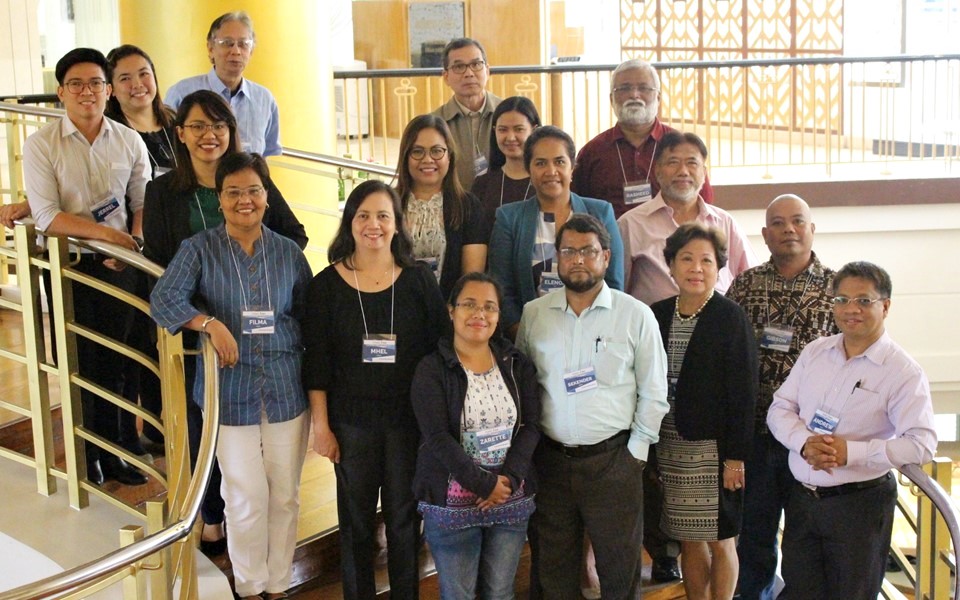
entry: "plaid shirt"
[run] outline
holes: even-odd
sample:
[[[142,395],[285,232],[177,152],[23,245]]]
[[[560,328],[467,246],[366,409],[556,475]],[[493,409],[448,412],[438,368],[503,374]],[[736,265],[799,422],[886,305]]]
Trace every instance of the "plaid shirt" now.
[[[770,434],[765,420],[775,391],[783,384],[804,347],[807,343],[820,337],[839,333],[833,319],[832,286],[834,271],[823,266],[814,253],[811,262],[805,270],[790,280],[784,279],[771,261],[743,272],[737,277],[725,295],[741,305],[754,327],[758,345],[759,367],[759,381],[755,420],[755,432],[760,435]],[[786,326],[794,330],[788,353],[760,347],[760,341],[766,325]]]

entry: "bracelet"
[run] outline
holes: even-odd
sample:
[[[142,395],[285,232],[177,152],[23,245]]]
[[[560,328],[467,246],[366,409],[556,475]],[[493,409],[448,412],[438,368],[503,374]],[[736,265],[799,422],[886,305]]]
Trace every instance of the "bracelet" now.
[[[215,316],[207,316],[202,323],[201,327],[201,331],[206,332],[206,327],[207,329],[208,324],[217,319],[216,318]]]
[[[729,469],[736,472],[744,472],[746,468],[738,468],[732,467],[724,463],[724,468]]]

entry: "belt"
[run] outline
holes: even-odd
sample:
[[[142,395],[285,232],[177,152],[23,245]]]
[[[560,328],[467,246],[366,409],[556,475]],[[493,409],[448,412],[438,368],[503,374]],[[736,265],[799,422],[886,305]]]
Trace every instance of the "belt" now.
[[[568,458],[583,458],[603,453],[621,446],[625,446],[629,438],[629,430],[624,430],[607,439],[595,444],[589,445],[567,445],[552,439],[544,435],[541,438],[544,444],[553,449],[558,451]]]
[[[893,475],[889,472],[884,475],[874,479],[859,482],[855,482],[834,486],[812,486],[800,483],[802,490],[814,498],[821,499],[848,494],[876,487],[885,483],[891,479]]]

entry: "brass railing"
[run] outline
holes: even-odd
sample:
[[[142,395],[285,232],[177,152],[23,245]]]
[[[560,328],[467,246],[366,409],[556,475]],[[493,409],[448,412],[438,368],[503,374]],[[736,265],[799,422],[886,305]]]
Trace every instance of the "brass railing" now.
[[[0,348],[0,356],[26,366],[30,400],[29,410],[5,401],[1,406],[31,419],[34,457],[7,449],[0,449],[0,455],[35,468],[39,493],[49,495],[56,491],[56,479],[66,479],[70,506],[85,507],[90,493],[142,520],[142,524],[123,528],[120,533],[121,548],[100,559],[38,582],[0,594],[0,598],[81,597],[122,580],[125,590],[142,599],[149,572],[153,598],[170,598],[176,581],[180,581],[180,598],[195,598],[197,587],[192,531],[213,462],[219,417],[217,360],[204,335],[205,388],[206,409],[197,467],[191,477],[186,420],[186,392],[184,388],[184,351],[180,337],[157,327],[159,361],[155,361],[117,340],[105,337],[72,321],[72,285],[88,285],[149,314],[149,304],[142,298],[91,278],[73,268],[69,247],[86,248],[119,260],[153,277],[160,277],[163,269],[136,253],[106,243],[47,236],[47,259],[40,252],[32,222],[18,222],[14,230],[14,248],[0,247],[0,254],[16,263],[21,302],[0,299],[0,308],[21,312],[25,339],[23,354]],[[163,403],[162,418],[99,387],[78,374],[75,340],[79,334],[138,362],[161,379]],[[81,386],[153,425],[163,433],[165,442],[165,471],[83,428],[79,396]],[[141,511],[84,479],[84,441],[131,462],[162,483],[167,492],[147,502]],[[46,361],[39,287],[40,270],[49,269],[55,306],[50,318],[57,342],[57,364]],[[53,464],[52,404],[45,375],[57,374],[60,384],[59,402],[63,422],[65,469]]]
[[[923,161],[946,165],[948,171],[960,157],[960,54],[940,55],[782,59],[657,63],[662,89],[660,119],[678,129],[696,131],[709,144],[711,168],[748,167],[767,177],[774,171],[818,178],[843,175],[832,171],[836,165],[871,165],[870,172],[883,173],[899,161]],[[437,69],[349,71],[334,72],[339,148],[353,156],[392,166],[396,164],[397,140],[410,117],[435,110],[451,97]],[[616,65],[567,65],[492,68],[488,88],[499,96],[524,95],[537,104],[543,122],[561,126],[573,136],[578,147],[616,122],[609,98],[611,72]],[[818,167],[812,173],[797,167]]]

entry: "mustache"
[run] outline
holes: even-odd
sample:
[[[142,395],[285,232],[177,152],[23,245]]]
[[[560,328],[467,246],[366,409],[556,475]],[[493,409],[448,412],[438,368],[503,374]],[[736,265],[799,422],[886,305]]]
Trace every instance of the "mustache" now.
[[[631,99],[623,103],[623,107],[627,108],[636,107],[645,108],[647,105],[645,101],[637,99]]]

